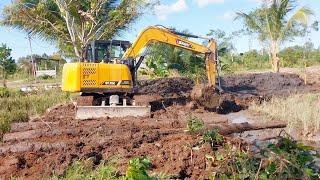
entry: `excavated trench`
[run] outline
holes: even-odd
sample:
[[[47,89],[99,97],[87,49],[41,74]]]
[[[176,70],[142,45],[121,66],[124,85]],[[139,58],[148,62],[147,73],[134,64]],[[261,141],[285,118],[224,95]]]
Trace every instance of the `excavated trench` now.
[[[170,175],[175,179],[205,179],[215,169],[207,161],[205,155],[213,152],[209,146],[193,152],[187,147],[198,142],[200,137],[185,133],[186,122],[185,117],[188,113],[202,109],[202,114],[215,109],[210,109],[210,96],[216,96],[214,90],[206,89],[207,95],[203,100],[207,103],[196,104],[191,100],[190,95],[194,86],[193,81],[187,78],[164,78],[166,79],[149,80],[140,82],[138,103],[150,103],[153,107],[153,117],[137,118],[130,117],[124,118],[104,118],[85,121],[78,121],[74,119],[75,109],[73,104],[62,105],[53,108],[42,116],[29,122],[12,124],[10,132],[3,137],[4,142],[0,146],[0,179],[6,179],[14,177],[20,177],[24,179],[34,179],[50,177],[53,172],[58,175],[62,175],[73,160],[90,158],[96,165],[115,156],[121,157],[118,166],[120,173],[124,172],[129,159],[138,156],[146,156],[152,159],[152,172],[162,172]],[[222,86],[225,91],[222,95],[221,106],[217,111],[222,114],[247,108],[252,101],[261,101],[274,96],[284,96],[296,92],[308,92],[316,90],[312,86],[304,85],[302,80],[297,75],[265,73],[261,74],[233,75],[222,78]],[[227,126],[224,119],[216,119],[212,114],[208,113],[209,123],[219,124],[223,127]],[[229,138],[228,142],[235,143],[237,147],[245,144],[233,138]]]

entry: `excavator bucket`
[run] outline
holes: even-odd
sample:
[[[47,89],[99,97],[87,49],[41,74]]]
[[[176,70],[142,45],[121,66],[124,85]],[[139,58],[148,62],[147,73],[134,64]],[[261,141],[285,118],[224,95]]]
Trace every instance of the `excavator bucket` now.
[[[221,97],[216,87],[212,86],[206,86],[202,84],[199,84],[195,85],[191,93],[191,99],[196,102],[200,104],[202,106],[209,109],[215,109],[219,107],[221,103]]]
[[[149,106],[77,106],[76,109],[76,119],[81,120],[92,119],[109,117],[110,118],[120,117],[119,118],[131,116],[132,117],[146,117],[150,116],[151,111],[151,107]]]

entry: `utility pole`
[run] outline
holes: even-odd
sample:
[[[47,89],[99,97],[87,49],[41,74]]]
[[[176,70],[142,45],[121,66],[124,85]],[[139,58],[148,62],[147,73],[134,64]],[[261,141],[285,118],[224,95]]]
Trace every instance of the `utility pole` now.
[[[28,38],[27,36],[29,42],[29,46],[31,55],[30,54],[32,65],[32,75],[35,79],[36,75],[36,71],[35,67],[36,69],[35,62],[33,56],[32,45],[31,41],[32,39],[30,34],[32,33],[30,31],[28,34]]]

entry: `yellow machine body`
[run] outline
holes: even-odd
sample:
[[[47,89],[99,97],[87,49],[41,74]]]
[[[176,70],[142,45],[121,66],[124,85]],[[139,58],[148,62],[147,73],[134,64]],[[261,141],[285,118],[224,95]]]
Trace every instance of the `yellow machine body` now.
[[[103,93],[112,92],[131,92],[133,88],[132,76],[130,71],[127,65],[121,64],[96,63],[95,63],[68,63],[63,66],[62,81],[62,90],[70,92],[99,92]]]

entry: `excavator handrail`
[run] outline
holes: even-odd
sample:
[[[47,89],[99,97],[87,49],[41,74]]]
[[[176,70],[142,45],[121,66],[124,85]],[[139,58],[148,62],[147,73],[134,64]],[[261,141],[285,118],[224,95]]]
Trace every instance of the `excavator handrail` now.
[[[159,42],[175,46],[175,47],[179,47],[184,49],[189,50],[195,53],[204,54],[209,53],[216,50],[194,42],[192,42],[192,41],[182,37],[177,33],[172,31],[171,30],[164,27],[150,26],[149,26],[140,33],[133,44],[131,46],[123,55],[123,59],[135,58],[139,56],[141,50],[145,47],[150,43],[155,42]],[[203,40],[203,37],[192,35],[193,38],[202,38]],[[208,40],[211,41],[215,41],[212,39]],[[181,33],[179,34],[183,34],[185,33]]]

